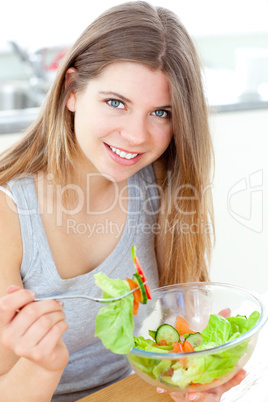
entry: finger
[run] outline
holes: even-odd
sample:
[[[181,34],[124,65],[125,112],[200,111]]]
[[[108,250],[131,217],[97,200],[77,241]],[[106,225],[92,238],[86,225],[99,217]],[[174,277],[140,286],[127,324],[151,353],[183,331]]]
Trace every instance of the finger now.
[[[188,401],[187,393],[173,392],[172,393],[171,391],[170,396],[174,401],[179,402],[183,402],[184,400],[184,402]]]
[[[13,321],[14,325],[21,327],[21,333],[26,332],[31,325],[37,320],[41,317],[45,315],[53,312],[62,311],[63,309],[63,302],[52,299],[47,299],[49,300],[40,301],[28,304],[22,308],[20,312],[17,316]]]
[[[60,321],[54,326],[53,327],[46,336],[42,338],[38,345],[38,347],[42,348],[48,351],[49,351],[53,350],[54,346],[59,342],[63,334],[69,327],[66,321]]]
[[[169,392],[163,389],[158,387],[157,390],[158,393],[169,393],[172,399],[178,402],[180,401],[199,400],[200,398],[200,394],[193,393],[187,394],[189,393],[173,392]]]
[[[245,377],[246,375],[246,371],[243,369],[242,369],[230,380],[224,384],[217,388],[220,390],[220,395],[221,395],[225,392],[229,390],[235,386],[239,385]]]
[[[33,358],[36,362],[44,362],[47,360],[49,360],[50,365],[58,364],[61,362],[52,361],[55,360],[57,355],[55,352],[56,349],[62,347],[66,348],[61,338],[64,332],[68,329],[68,325],[66,321],[60,321],[46,334],[36,346],[33,350],[32,354]]]
[[[34,300],[36,296],[32,290],[20,289],[16,291],[11,289],[11,293],[4,296],[0,300],[0,313],[2,324],[6,325],[5,324],[11,321],[18,311],[23,307]]]
[[[21,288],[15,285],[11,285],[11,287],[10,285],[7,291],[8,294],[14,293],[16,291],[20,290]]]
[[[36,321],[41,317],[49,313],[58,311],[62,311],[63,307],[62,303],[55,300],[50,299],[45,301],[39,302],[33,302],[26,305],[21,310],[16,316],[4,329],[2,333],[2,341],[4,345],[8,348],[12,348],[15,342],[25,334],[34,323]]]
[[[158,393],[167,393],[169,392],[161,388],[157,387],[157,389],[156,389]]]
[[[222,310],[217,314],[225,318],[228,317],[230,317],[231,313],[231,312],[230,308],[226,308]]]
[[[39,344],[42,339],[49,333],[52,328],[60,322],[65,320],[65,316],[63,312],[54,312],[42,316],[37,320],[33,324],[23,336],[15,338],[13,338],[12,342],[13,348],[15,352],[18,356],[27,356],[34,347]]]

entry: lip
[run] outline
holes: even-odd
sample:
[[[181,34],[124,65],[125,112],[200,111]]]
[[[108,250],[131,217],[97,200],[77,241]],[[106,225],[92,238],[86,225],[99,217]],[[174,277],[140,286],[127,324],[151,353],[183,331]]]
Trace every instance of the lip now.
[[[118,155],[113,152],[108,144],[104,143],[104,145],[106,149],[109,156],[117,163],[121,165],[127,166],[131,166],[138,162],[142,156],[144,154],[142,153],[138,153],[139,154],[135,157],[131,159],[128,159],[122,158]],[[135,153],[137,152],[130,152],[126,150],[116,147],[114,148],[116,148],[127,153]]]

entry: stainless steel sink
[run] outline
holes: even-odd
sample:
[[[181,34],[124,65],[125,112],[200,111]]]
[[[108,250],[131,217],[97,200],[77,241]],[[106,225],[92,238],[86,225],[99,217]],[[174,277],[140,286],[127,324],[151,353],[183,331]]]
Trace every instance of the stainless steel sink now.
[[[38,114],[40,105],[42,100],[35,91],[35,88],[31,87],[27,81],[17,81],[13,82],[8,82],[0,84],[0,134],[18,132],[23,130],[34,121]]]

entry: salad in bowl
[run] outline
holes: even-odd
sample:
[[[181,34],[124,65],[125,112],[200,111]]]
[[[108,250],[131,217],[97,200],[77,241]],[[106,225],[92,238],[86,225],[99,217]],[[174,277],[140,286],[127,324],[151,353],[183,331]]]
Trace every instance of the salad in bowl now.
[[[139,263],[133,247],[132,252],[133,260],[136,271],[132,279],[120,280],[111,279],[102,274],[97,274],[95,278],[96,282],[102,289],[105,296],[112,297],[117,296],[137,287],[137,291],[115,303],[110,303],[99,310],[96,322],[96,330],[95,335],[101,339],[105,347],[116,353],[124,354],[131,367],[141,378],[157,387],[163,388],[169,391],[186,392],[193,392],[204,391],[214,388],[228,381],[246,364],[254,350],[259,332],[266,321],[265,308],[258,294],[236,285],[211,282],[203,282],[171,285],[156,289],[151,292],[146,281],[146,277]],[[139,325],[135,326],[137,312],[139,320]]]

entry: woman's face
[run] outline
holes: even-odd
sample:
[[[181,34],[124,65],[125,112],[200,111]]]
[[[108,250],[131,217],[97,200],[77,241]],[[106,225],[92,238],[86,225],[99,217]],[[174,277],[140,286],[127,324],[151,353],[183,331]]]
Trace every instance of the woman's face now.
[[[75,132],[78,143],[86,159],[86,168],[88,173],[99,172],[113,181],[122,182],[147,165],[158,159],[168,147],[172,137],[171,100],[169,84],[165,75],[161,70],[153,71],[141,64],[130,62],[117,62],[107,66],[98,77],[90,80],[84,92],[71,93],[67,102],[68,109],[75,113]]]

